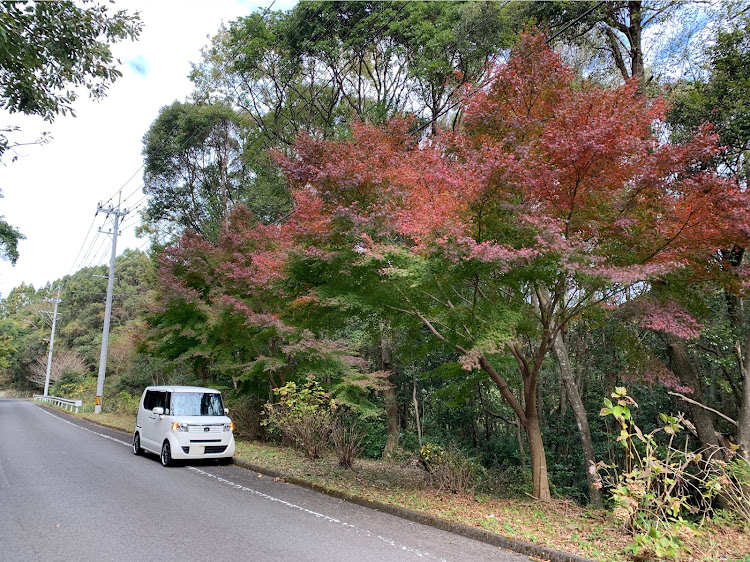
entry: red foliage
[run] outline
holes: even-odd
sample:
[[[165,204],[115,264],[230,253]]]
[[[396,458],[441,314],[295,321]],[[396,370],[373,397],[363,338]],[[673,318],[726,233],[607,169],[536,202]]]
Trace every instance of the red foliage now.
[[[297,206],[285,230],[301,248],[329,252],[346,245],[378,253],[389,243],[405,244],[420,253],[440,252],[444,257],[497,263],[500,272],[525,265],[540,257],[557,257],[559,290],[591,280],[620,287],[641,280],[651,280],[692,264],[715,265],[716,249],[748,241],[749,196],[703,165],[719,150],[711,128],[705,128],[683,146],[665,142],[660,128],[666,104],[641,95],[635,82],[609,89],[573,80],[573,74],[545,44],[542,35],[525,34],[506,65],[496,67],[490,87],[466,100],[462,131],[446,133],[415,143],[409,135],[409,120],[395,120],[383,129],[364,124],[353,125],[351,141],[329,141],[300,137],[297,159],[277,158],[296,189]]]
[[[699,335],[701,326],[686,309],[673,300],[664,302],[649,296],[641,296],[622,305],[621,310],[626,318],[632,319],[640,327],[673,335],[684,340],[696,339]]]
[[[167,248],[160,258],[158,276],[165,305],[171,300],[181,299],[187,302],[213,304],[244,316],[246,324],[260,328],[272,326],[283,332],[285,328],[270,305],[269,297],[274,294],[275,282],[282,278],[290,239],[280,227],[258,224],[244,207],[238,206],[233,211],[216,244],[212,244],[191,231],[185,231],[175,246]]]

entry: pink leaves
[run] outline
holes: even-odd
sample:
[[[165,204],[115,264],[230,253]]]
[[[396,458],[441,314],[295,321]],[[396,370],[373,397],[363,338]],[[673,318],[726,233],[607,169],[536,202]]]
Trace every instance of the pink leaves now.
[[[228,309],[243,316],[245,320],[246,325],[254,329],[261,329],[271,327],[275,328],[280,333],[292,331],[279,318],[276,314],[260,313],[255,312],[245,301],[233,296],[224,294],[219,296],[215,302],[222,304]]]
[[[694,392],[693,388],[682,384],[678,377],[659,360],[652,357],[647,358],[642,372],[633,372],[632,368],[630,372],[624,373],[626,379],[634,380],[653,385],[658,385],[681,393],[690,394]]]
[[[159,276],[164,302],[182,300],[209,309],[216,305],[215,311],[225,310],[242,316],[246,324],[257,329],[272,327],[281,332],[286,329],[271,307],[271,301],[275,294],[275,284],[283,275],[290,240],[278,226],[257,224],[245,208],[239,206],[234,209],[227,225],[223,228],[217,243],[213,244],[188,231],[183,234],[176,246],[166,249],[160,259]]]
[[[674,300],[667,300],[663,302],[653,297],[643,296],[627,303],[622,307],[625,315],[633,320],[640,327],[672,335],[685,340],[696,339],[700,334],[700,325],[690,313]]]
[[[523,248],[517,249],[507,245],[503,245],[492,242],[483,242],[477,245],[472,239],[465,240],[469,250],[468,256],[464,259],[475,259],[482,262],[490,262],[498,264],[501,270],[507,271],[515,266],[527,264],[540,255],[539,249],[531,248]]]

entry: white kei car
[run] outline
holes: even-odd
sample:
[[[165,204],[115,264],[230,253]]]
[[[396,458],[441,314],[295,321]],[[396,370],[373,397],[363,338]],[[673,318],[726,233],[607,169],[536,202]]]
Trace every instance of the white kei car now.
[[[163,465],[170,466],[177,460],[218,459],[221,464],[229,464],[235,452],[234,425],[223,405],[221,394],[218,390],[200,387],[178,386],[150,386],[144,390],[139,406],[133,440],[133,453],[139,455],[145,450],[158,454]]]

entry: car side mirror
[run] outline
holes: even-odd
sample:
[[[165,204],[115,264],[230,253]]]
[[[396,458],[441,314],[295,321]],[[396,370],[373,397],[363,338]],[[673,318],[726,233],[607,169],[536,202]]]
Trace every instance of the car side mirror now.
[[[159,415],[163,415],[164,413],[164,408],[160,407],[154,407],[152,411],[154,414]]]
[[[224,408],[224,415],[229,415],[229,410],[228,408]]]

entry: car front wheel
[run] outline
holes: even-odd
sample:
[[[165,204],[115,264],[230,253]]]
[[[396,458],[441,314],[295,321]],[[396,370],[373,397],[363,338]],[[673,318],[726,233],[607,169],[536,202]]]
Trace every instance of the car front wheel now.
[[[136,455],[140,455],[143,451],[141,447],[140,446],[140,437],[139,433],[135,433],[133,439],[133,454]]]
[[[172,466],[173,462],[171,455],[171,451],[169,443],[166,439],[162,446],[160,457],[162,465],[166,467]]]

